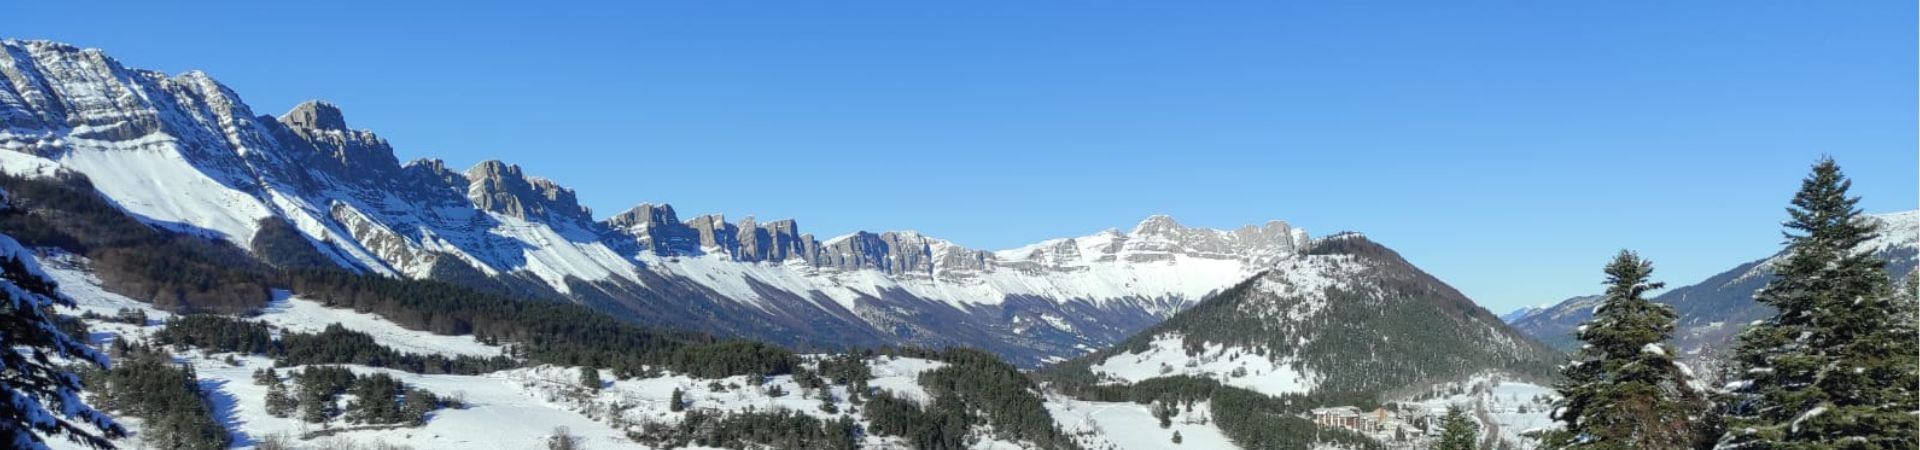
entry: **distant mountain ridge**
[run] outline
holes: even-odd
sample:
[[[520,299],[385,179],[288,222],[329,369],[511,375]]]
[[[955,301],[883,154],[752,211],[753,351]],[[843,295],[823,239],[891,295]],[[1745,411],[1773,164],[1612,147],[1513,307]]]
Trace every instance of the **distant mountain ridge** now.
[[[504,162],[487,161],[461,172],[437,160],[398,161],[389,142],[370,131],[350,129],[341,108],[325,102],[305,102],[278,116],[256,114],[235,92],[197,70],[175,76],[125,67],[103,52],[54,42],[0,40],[0,172],[16,175],[83,174],[117,206],[151,224],[259,248],[313,247],[323,259],[357,271],[415,278],[430,278],[582,303],[643,323],[681,327],[802,347],[887,344],[966,345],[988,349],[1027,365],[1069,357],[1115,342],[1226,287],[1299,256],[1308,240],[1307,232],[1278,221],[1226,231],[1187,227],[1166,216],[1149,217],[1133,228],[1049,241],[1003,251],[977,250],[909,231],[860,232],[823,240],[805,233],[795,220],[764,221],[705,215],[683,220],[670,205],[643,204],[602,220],[580,205],[573,190]],[[261,233],[274,222],[284,222],[298,233]]]
[[[1745,324],[1772,315],[1772,308],[1753,301],[1753,297],[1771,278],[1770,267],[1785,256],[1783,252],[1745,263],[1696,283],[1671,289],[1653,298],[1657,302],[1674,306],[1679,316],[1675,343],[1679,350],[1695,358],[1707,357],[1727,347]],[[1603,299],[1599,296],[1582,296],[1568,299],[1542,310],[1526,314],[1513,314],[1512,327],[1564,351],[1574,349],[1578,343],[1572,336],[1575,328],[1592,317],[1593,310]],[[1890,274],[1899,280],[1914,270],[1920,249],[1920,210],[1868,215],[1881,224],[1880,236],[1862,244],[1859,250],[1874,253],[1887,260]]]

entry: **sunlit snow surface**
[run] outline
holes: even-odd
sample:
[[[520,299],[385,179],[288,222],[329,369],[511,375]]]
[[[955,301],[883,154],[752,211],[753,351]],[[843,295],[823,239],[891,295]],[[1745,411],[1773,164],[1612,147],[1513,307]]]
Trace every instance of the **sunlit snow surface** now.
[[[1307,392],[1317,385],[1312,375],[1295,369],[1290,360],[1283,358],[1277,361],[1268,357],[1252,353],[1241,347],[1227,347],[1217,343],[1205,343],[1199,352],[1189,355],[1180,335],[1171,333],[1157,336],[1146,351],[1138,353],[1121,353],[1091,367],[1092,372],[1113,380],[1129,383],[1133,383],[1153,378],[1187,375],[1218,380],[1224,384],[1272,395]]]
[[[457,336],[445,336],[406,329],[370,313],[360,313],[345,309],[327,307],[318,302],[289,295],[283,291],[276,291],[272,302],[256,317],[250,318],[291,330],[316,333],[333,324],[339,324],[348,329],[369,334],[384,345],[403,352],[422,354],[465,355],[484,357],[501,356],[503,352],[501,347],[482,344],[471,335]]]
[[[1193,403],[1191,411],[1181,407],[1174,417],[1170,428],[1161,428],[1148,406],[1129,402],[1103,402],[1085,401],[1057,395],[1047,397],[1047,408],[1061,426],[1062,430],[1072,436],[1086,448],[1095,449],[1113,448],[1121,450],[1134,450],[1180,448],[1207,449],[1238,449],[1213,422],[1209,402]],[[1175,432],[1181,433],[1182,443],[1175,446],[1171,439]]]

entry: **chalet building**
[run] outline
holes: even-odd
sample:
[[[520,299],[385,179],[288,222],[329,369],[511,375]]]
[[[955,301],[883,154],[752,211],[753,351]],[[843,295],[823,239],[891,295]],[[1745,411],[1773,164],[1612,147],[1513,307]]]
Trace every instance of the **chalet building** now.
[[[1319,408],[1312,410],[1308,413],[1308,418],[1317,425],[1341,428],[1366,433],[1380,433],[1388,430],[1388,424],[1395,417],[1392,412],[1383,408],[1372,411],[1364,411],[1356,407],[1344,406],[1340,407]]]

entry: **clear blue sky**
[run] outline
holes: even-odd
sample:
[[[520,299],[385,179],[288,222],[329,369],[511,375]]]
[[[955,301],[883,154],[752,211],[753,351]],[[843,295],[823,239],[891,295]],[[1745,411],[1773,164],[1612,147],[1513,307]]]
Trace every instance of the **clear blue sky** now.
[[[390,0],[375,2],[94,3],[14,2],[3,17],[7,37],[51,39],[105,49],[131,66],[175,72],[201,68],[235,89],[260,112],[276,114],[307,98],[342,104],[352,127],[374,129],[397,146],[401,158],[438,157],[461,166],[497,157],[573,187],[601,217],[642,201],[671,202],[683,212],[799,218],[803,231],[832,235],[858,230],[915,229],[975,247],[998,248],[1132,224],[1148,214],[1167,213],[1188,224],[1222,227],[1282,218],[1318,234],[1363,230],[1496,311],[1598,291],[1601,265],[1619,248],[1635,248],[1658,263],[1657,278],[1683,285],[1777,249],[1782,208],[1809,164],[1824,152],[1839,158],[1873,212],[1916,208],[1916,13],[1913,1],[1494,2],[715,1],[421,5]]]

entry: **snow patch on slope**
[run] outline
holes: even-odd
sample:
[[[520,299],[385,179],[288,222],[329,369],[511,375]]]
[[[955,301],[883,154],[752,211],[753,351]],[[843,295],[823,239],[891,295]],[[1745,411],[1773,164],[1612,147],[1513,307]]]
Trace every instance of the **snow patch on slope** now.
[[[87,267],[88,261],[83,257],[56,250],[41,250],[44,254],[39,259],[45,274],[58,283],[59,291],[75,301],[75,310],[79,312],[90,312],[106,316],[112,316],[122,309],[130,309],[142,311],[151,319],[169,319],[173,314],[121,295],[107,291],[101,287],[101,282]]]
[[[1210,402],[1195,402],[1189,410],[1182,408],[1173,419],[1171,428],[1161,428],[1147,405],[1127,402],[1100,402],[1080,400],[1060,395],[1048,395],[1045,405],[1065,433],[1074,437],[1083,447],[1092,449],[1151,450],[1174,448],[1217,449],[1239,449],[1212,421]],[[1173,444],[1171,438],[1176,431],[1182,436],[1182,444]]]
[[[100,151],[96,148],[127,146],[127,143],[99,141],[63,154],[58,161],[65,167],[86,174],[97,189],[124,209],[149,223],[177,231],[225,239],[245,247],[251,240],[259,219],[274,215],[272,210],[255,197],[234,189],[204,173],[168,147],[175,145],[166,134],[154,134],[136,141],[138,146]]]
[[[503,347],[481,344],[472,335],[456,336],[437,335],[429,332],[409,330],[373,314],[328,307],[318,302],[293,296],[284,291],[276,291],[272,302],[254,319],[295,331],[316,333],[334,324],[373,336],[377,342],[400,351],[425,355],[433,354],[490,357],[503,355]]]
[[[1296,362],[1290,358],[1273,359],[1263,355],[1271,352],[1259,352],[1243,347],[1228,347],[1222,344],[1209,342],[1201,345],[1197,351],[1190,352],[1183,337],[1175,332],[1157,335],[1144,352],[1116,354],[1090,368],[1092,372],[1110,381],[1133,383],[1153,378],[1185,375],[1213,379],[1225,384],[1271,395],[1308,392],[1317,385],[1317,375],[1298,368]]]

